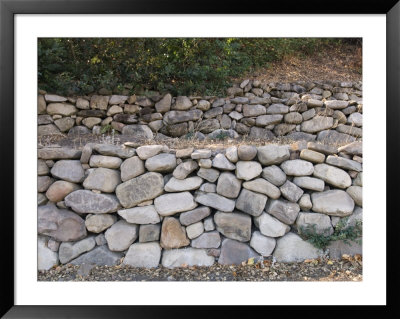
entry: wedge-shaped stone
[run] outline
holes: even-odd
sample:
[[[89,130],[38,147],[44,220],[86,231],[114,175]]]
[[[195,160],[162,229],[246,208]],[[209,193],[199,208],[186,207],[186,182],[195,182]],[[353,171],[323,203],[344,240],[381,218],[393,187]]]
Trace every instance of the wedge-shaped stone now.
[[[310,243],[304,240],[299,236],[291,232],[290,232],[277,240],[277,244],[275,249],[273,255],[278,262],[299,262],[303,261],[307,259],[313,259],[317,258],[323,253],[316,248]]]
[[[154,206],[158,213],[162,216],[168,216],[173,215],[177,213],[191,210],[197,207],[197,203],[195,202],[193,197],[190,192],[182,192],[180,193],[175,193],[162,195],[158,197],[154,200]]]
[[[183,180],[184,179],[191,173],[198,168],[198,163],[192,160],[188,160],[178,165],[173,172],[173,175],[175,178]]]
[[[226,237],[244,242],[250,241],[251,235],[251,218],[249,215],[237,212],[229,213],[217,212],[214,216],[214,221],[216,225],[217,230]]]
[[[203,206],[196,208],[193,210],[181,213],[179,217],[181,225],[187,226],[198,222],[210,215],[211,211],[209,207]]]
[[[113,195],[109,194],[98,194],[88,190],[78,190],[71,193],[65,197],[65,205],[72,208],[75,212],[79,213],[94,214],[111,213],[116,211],[119,207],[119,203],[117,198]]]
[[[156,224],[160,222],[160,218],[154,206],[155,205],[148,205],[148,206],[129,208],[131,209],[120,210],[119,209],[118,214],[128,222],[134,224]]]
[[[298,204],[284,200],[272,200],[267,204],[266,211],[267,212],[286,224],[290,225],[294,223],[300,210],[300,208]]]
[[[218,264],[229,265],[234,265],[232,264],[240,265],[244,261],[246,261],[251,258],[258,258],[261,256],[246,244],[230,239],[224,239],[222,243],[221,249],[221,253],[218,260]]]
[[[202,183],[203,179],[197,176],[193,176],[195,177],[191,177],[184,179],[180,180],[173,177],[168,181],[164,188],[165,191],[170,192],[180,192],[198,189]]]
[[[271,145],[267,145],[259,147],[258,148],[257,156],[261,164],[267,166],[275,164],[279,164],[286,160],[290,158],[289,148],[287,146],[283,146],[270,144]]]
[[[263,178],[257,178],[257,179],[243,183],[243,187],[248,190],[263,194],[273,199],[276,199],[280,197],[281,193],[278,187],[277,187]]]
[[[316,178],[305,176],[303,177],[296,177],[293,179],[293,183],[302,188],[316,191],[320,192],[324,190],[325,184],[323,180]]]
[[[235,170],[235,165],[230,162],[224,155],[220,153],[215,156],[212,162],[212,166],[218,169],[223,170],[227,170],[232,171],[230,170]]]
[[[169,268],[193,266],[210,266],[214,264],[214,257],[207,255],[206,249],[189,248],[184,249],[170,250],[164,250],[162,258],[162,266]]]
[[[208,206],[223,212],[232,212],[234,209],[235,205],[235,201],[213,193],[208,193],[202,194],[200,193],[195,196],[195,201],[205,206]]]
[[[249,214],[253,216],[259,216],[262,212],[264,209],[268,199],[268,197],[259,193],[257,193],[250,191],[246,189],[242,189],[242,190],[236,202],[236,208],[239,210]]]
[[[149,158],[159,154],[163,149],[163,146],[161,145],[144,145],[146,146],[141,146],[136,149],[136,152],[140,159],[142,160],[146,160]]]
[[[324,164],[318,164],[314,166],[314,172],[313,174],[314,176],[323,180],[327,183],[336,187],[341,188],[346,188],[350,186],[351,186],[351,178],[347,172],[339,168],[330,165]]]
[[[162,248],[167,249],[179,248],[182,247],[190,245],[190,241],[187,237],[185,229],[179,222],[179,220],[173,217],[166,217],[163,221],[162,226],[160,243]]]
[[[290,226],[287,225],[283,223],[277,219],[266,213],[262,213],[259,217],[254,217],[254,223],[259,229],[261,233],[262,234],[269,237],[280,237],[286,234],[290,230]]]
[[[144,163],[138,156],[134,156],[132,157],[127,159],[122,163],[120,168],[121,172],[121,180],[124,182],[136,177],[146,172],[145,171]]]
[[[218,170],[210,168],[204,168],[202,167],[198,170],[197,175],[202,178],[203,178],[212,183],[216,181],[218,178],[220,173]]]
[[[325,192],[317,193],[312,193],[311,198],[313,206],[312,207],[313,211],[329,215],[334,216],[342,217],[351,215],[354,209],[355,204],[354,201],[349,194],[342,190],[330,190]]]
[[[84,221],[81,217],[74,213],[68,210],[64,209],[59,209],[53,204],[46,204],[38,207],[38,233],[44,235],[50,236],[52,238],[57,241],[75,241],[84,238],[87,234],[85,226]]]
[[[134,267],[155,268],[159,266],[161,255],[161,248],[159,244],[155,242],[150,243],[137,243],[130,246],[128,251],[123,261],[123,265],[128,265]]]
[[[127,250],[132,243],[137,239],[138,235],[139,229],[138,225],[129,223],[124,220],[120,220],[111,226],[105,233],[105,237],[107,241],[108,246],[111,251],[122,251]]]
[[[297,176],[303,176],[312,175],[314,168],[312,163],[300,159],[296,159],[294,160],[288,160],[282,163],[281,166],[286,175]]]
[[[155,198],[163,193],[164,186],[164,182],[163,177],[160,173],[150,172],[131,179],[117,186],[116,190],[116,194],[121,204],[125,208],[129,208],[133,207],[142,202],[150,200]]]

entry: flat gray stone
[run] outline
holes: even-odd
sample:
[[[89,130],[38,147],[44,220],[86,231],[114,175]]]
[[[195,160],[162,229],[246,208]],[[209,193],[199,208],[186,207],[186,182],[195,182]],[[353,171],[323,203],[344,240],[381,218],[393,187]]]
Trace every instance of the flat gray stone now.
[[[183,249],[171,250],[164,250],[162,257],[162,265],[168,268],[172,268],[186,266],[184,267],[191,266],[210,266],[214,264],[214,257],[207,255],[206,249],[188,248]]]
[[[74,259],[80,255],[93,249],[96,245],[96,243],[94,237],[88,237],[86,238],[81,240],[77,242],[62,242],[59,248],[59,257],[61,264],[65,264]]]
[[[64,200],[65,196],[66,196],[72,192],[81,188],[78,184],[76,184],[64,181],[55,181],[55,182],[51,184],[49,188],[47,189],[46,196],[49,200],[56,203],[60,201]]]
[[[259,216],[254,218],[254,223],[259,229],[261,233],[262,234],[269,237],[280,237],[286,234],[290,229],[290,227],[272,216],[264,212]]]
[[[123,261],[123,265],[128,265],[132,267],[155,268],[159,266],[159,264],[161,257],[161,246],[157,243],[154,242],[150,243],[137,243],[130,246],[128,251]]]
[[[189,177],[185,179],[176,179],[175,177],[171,177],[163,189],[167,192],[180,192],[198,189],[203,182],[203,179],[197,176],[193,176],[195,177]]]
[[[265,106],[259,104],[255,105],[244,104],[243,107],[242,112],[243,110],[243,116],[246,117],[253,117],[266,114],[267,111],[266,110]]]
[[[173,215],[177,213],[191,210],[197,207],[197,203],[195,202],[193,197],[190,192],[183,192],[179,193],[175,193],[162,195],[156,198],[154,201],[155,208],[161,216],[168,216]]]
[[[161,228],[160,224],[155,224],[151,225],[145,224],[147,225],[140,225],[139,234],[139,242],[146,242],[159,241]]]
[[[96,214],[109,213],[116,212],[119,207],[119,202],[115,195],[107,194],[97,194],[91,191],[87,190],[77,190],[65,196],[65,205],[72,208],[75,212],[83,214]]]
[[[300,199],[304,192],[304,191],[295,184],[287,180],[280,188],[281,193],[283,197],[290,201],[295,203]]]
[[[229,213],[217,212],[214,216],[214,220],[217,230],[226,237],[240,241],[245,242],[249,241],[251,237],[251,218],[249,215],[237,212]]]
[[[302,188],[320,192],[324,190],[325,185],[324,181],[320,179],[307,176],[302,176],[304,177],[296,177],[293,179],[293,183]]]
[[[133,124],[131,125],[127,125],[122,128],[122,134],[125,135],[133,135],[137,138],[149,139],[153,139],[153,133],[149,127],[145,125],[139,125]]]
[[[289,112],[289,107],[283,104],[271,104],[267,109],[267,114],[285,114]]]
[[[44,270],[48,270],[59,263],[58,254],[47,247],[47,238],[42,236],[38,236],[37,247],[37,266],[39,271]]]
[[[85,225],[88,231],[95,233],[99,233],[110,227],[117,221],[117,217],[115,215],[107,214],[92,214],[94,215],[89,215],[87,216],[85,221]]]
[[[119,169],[122,162],[121,158],[110,156],[96,155],[92,155],[90,158],[89,165],[92,167],[100,167],[112,169]]]
[[[180,223],[185,226],[187,226],[195,223],[200,221],[210,215],[211,211],[209,207],[203,206],[202,206],[186,212],[181,213],[179,217]]]
[[[267,205],[265,211],[277,218],[279,220],[286,224],[290,225],[294,223],[297,217],[300,210],[299,204],[291,202],[284,200],[280,199],[278,200],[273,200],[269,201]]]
[[[351,178],[347,172],[339,168],[330,165],[324,164],[318,164],[314,166],[314,172],[313,174],[314,176],[323,180],[327,183],[336,187],[341,188],[346,188],[350,186],[351,186]]]
[[[88,252],[71,261],[70,264],[77,265],[87,264],[91,265],[104,266],[111,266],[119,264],[120,259],[124,256],[122,253],[110,251],[106,245],[101,245],[103,246],[99,246]]]
[[[195,150],[191,155],[191,158],[194,159],[206,159],[211,157],[211,150],[207,149],[197,149],[199,150]]]
[[[236,176],[238,179],[242,179],[247,181],[252,179],[260,175],[262,171],[262,167],[261,167],[260,163],[259,163],[255,161],[238,161],[236,164]]]
[[[243,183],[243,187],[248,190],[263,194],[273,199],[277,199],[281,196],[281,192],[278,187],[277,187],[263,178],[257,178],[257,179]]]
[[[186,228],[187,237],[190,239],[194,239],[201,235],[204,231],[204,227],[202,221],[195,223],[188,226]]]
[[[251,248],[247,244],[239,242],[235,240],[229,239],[224,239],[222,243],[220,256],[218,260],[218,264],[228,265],[232,265],[234,264],[239,265],[243,262],[251,258],[259,258],[260,256]]]
[[[264,195],[250,191],[246,189],[242,189],[242,190],[236,202],[236,208],[239,210],[249,214],[253,216],[259,216],[262,212],[264,209],[268,199],[268,197]]]
[[[330,101],[326,101],[325,104],[327,108],[333,109],[335,110],[342,109],[346,108],[349,104],[349,102],[348,101],[336,100],[332,100]]]
[[[142,202],[150,200],[155,198],[163,193],[164,187],[164,182],[163,177],[160,173],[150,172],[131,179],[117,186],[116,191],[116,195],[121,204],[125,208],[129,208],[133,207]]]
[[[325,155],[321,153],[311,150],[307,149],[303,149],[300,153],[300,158],[307,161],[315,163],[323,163],[325,160]]]
[[[356,171],[361,173],[362,169],[362,164],[353,160],[342,157],[334,156],[332,156],[331,155],[327,157],[326,162],[328,164],[339,167],[343,169]]]
[[[95,144],[93,148],[96,152],[102,155],[109,156],[113,156],[118,157],[124,159],[129,158],[135,155],[135,150],[131,148],[127,147],[120,146],[108,144]]]
[[[332,128],[334,122],[332,117],[320,116],[318,115],[316,116],[310,120],[301,123],[301,131],[308,133],[315,133],[328,129]]]
[[[355,141],[356,139],[355,137],[347,134],[341,133],[335,130],[323,130],[318,133],[317,137],[317,141],[321,141],[324,143],[328,143],[333,144],[337,143],[338,144],[349,143]]]
[[[173,172],[173,176],[177,179],[181,179],[182,180],[184,179],[190,174],[198,168],[198,163],[192,160],[188,160],[178,165]]]
[[[239,194],[241,187],[241,181],[233,174],[228,172],[224,172],[219,176],[216,191],[218,194],[228,198],[236,198]]]
[[[47,147],[39,149],[38,150],[38,158],[46,160],[51,160],[70,159],[79,159],[81,156],[82,151],[78,150],[69,148],[58,148]]]
[[[354,209],[354,201],[349,194],[342,190],[328,190],[328,191],[317,193],[312,193],[311,198],[313,206],[312,209],[316,212],[334,216],[342,217],[351,215]]]
[[[46,204],[38,207],[38,234],[46,235],[52,238],[57,241],[75,241],[84,238],[87,234],[85,226],[84,221],[81,217],[74,213],[68,210],[64,209],[59,209],[53,204]]]
[[[78,110],[77,109],[74,105],[66,103],[51,103],[47,105],[47,110],[46,108],[47,113],[51,115],[55,115],[70,116],[76,114]]]
[[[217,170],[212,168],[204,168],[202,167],[198,170],[197,175],[202,178],[212,183],[215,182],[218,178],[220,174],[221,173]]]
[[[235,201],[213,193],[208,193],[204,194],[198,193],[195,198],[195,201],[205,206],[208,206],[217,210],[224,212],[232,212],[234,209],[235,205]]]
[[[363,199],[362,194],[362,187],[358,186],[350,186],[346,191],[351,197],[354,200],[355,204],[361,207],[363,206],[362,203]]]
[[[176,159],[175,155],[171,154],[164,153],[148,158],[145,163],[145,166],[148,171],[165,173],[172,172],[175,168],[177,166]]]
[[[196,238],[191,241],[191,246],[195,248],[203,248],[207,249],[212,248],[219,248],[219,247],[221,243],[221,239],[220,235],[218,231],[212,231],[210,232],[206,232],[202,234],[198,237]]]
[[[313,164],[307,161],[299,159],[294,159],[296,160],[288,160],[282,163],[281,166],[282,170],[284,171],[286,175],[297,176],[303,176],[312,175],[312,174],[314,170]]]
[[[163,146],[161,145],[143,145],[145,146],[141,146],[136,149],[136,153],[142,161],[143,160],[147,160],[147,159],[156,155],[157,155],[162,152],[163,148]]]
[[[226,170],[230,171],[235,170],[236,166],[229,161],[223,154],[220,153],[216,155],[212,161],[212,166],[218,169],[222,170]]]
[[[322,255],[322,251],[321,251],[316,248],[311,244],[304,240],[299,236],[291,232],[289,232],[284,236],[278,239],[275,250],[272,256],[279,262],[299,262],[303,261],[307,259],[315,259]]]
[[[84,171],[81,164],[80,160],[58,160],[54,165],[51,170],[51,174],[55,177],[64,180],[74,183],[79,183],[83,181],[84,177]]]
[[[279,164],[286,160],[290,158],[289,148],[287,146],[283,146],[270,144],[270,145],[261,146],[257,148],[258,152],[257,153],[258,159],[261,164],[265,166],[273,165],[275,164]]]
[[[136,224],[156,224],[160,222],[160,217],[157,212],[154,206],[155,205],[147,205],[149,206],[137,207],[131,208],[118,211],[118,215],[119,215],[129,223]]]
[[[120,168],[121,172],[121,179],[124,183],[125,182],[142,174],[146,172],[145,171],[144,163],[138,156],[134,156],[132,157],[127,159],[122,163]]]
[[[344,254],[353,256],[357,254],[363,255],[362,254],[362,248],[361,239],[357,240],[359,241],[348,241],[346,242],[342,240],[334,241],[330,242],[327,248],[328,250],[329,248],[329,254],[330,258],[335,259],[341,259]]]
[[[272,166],[265,167],[262,172],[262,177],[265,179],[269,182],[276,186],[280,186],[284,184],[287,178],[285,173],[277,166],[275,165],[270,165]]]
[[[276,240],[273,238],[262,235],[259,231],[255,231],[252,236],[250,243],[250,246],[258,253],[262,256],[266,257],[271,255],[276,245]]]
[[[114,192],[116,187],[121,183],[120,172],[117,170],[105,168],[101,168],[94,169],[89,173],[88,177],[84,180],[83,185],[85,189],[96,190],[107,193],[111,193]]]
[[[315,233],[321,235],[327,236],[333,234],[334,231],[332,226],[330,217],[328,215],[311,212],[312,213],[300,212],[296,221],[296,226],[299,233],[301,234],[305,232]]]
[[[362,142],[360,141],[355,141],[351,143],[338,148],[338,152],[342,152],[347,154],[352,155],[362,156],[363,153],[362,148]]]
[[[137,239],[138,235],[139,229],[138,225],[129,223],[124,220],[120,220],[112,225],[105,233],[105,237],[107,241],[108,246],[111,251],[122,251],[127,250],[132,243]]]

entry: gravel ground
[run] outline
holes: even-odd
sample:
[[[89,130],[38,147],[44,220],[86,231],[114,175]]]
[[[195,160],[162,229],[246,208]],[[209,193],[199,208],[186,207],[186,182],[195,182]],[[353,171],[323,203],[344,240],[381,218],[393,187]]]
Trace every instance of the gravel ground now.
[[[268,260],[254,264],[242,263],[242,265],[232,266],[215,264],[210,267],[182,267],[171,269],[161,267],[156,269],[134,268],[125,265],[109,266],[98,266],[94,267],[87,265],[75,266],[70,264],[56,267],[46,271],[38,271],[38,281],[362,281],[362,258],[359,254],[353,257],[344,255],[341,260],[319,259],[312,259],[296,263],[274,263]]]

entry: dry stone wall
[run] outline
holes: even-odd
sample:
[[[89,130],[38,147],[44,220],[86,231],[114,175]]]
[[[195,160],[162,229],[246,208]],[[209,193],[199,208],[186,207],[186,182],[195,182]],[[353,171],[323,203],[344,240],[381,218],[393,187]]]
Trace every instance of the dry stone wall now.
[[[317,82],[273,83],[266,84],[259,81],[246,80],[240,84],[228,89],[226,97],[196,96],[180,96],[174,97],[170,94],[155,93],[149,96],[98,95],[75,97],[64,97],[40,91],[38,98],[38,136],[63,133],[72,136],[94,133],[99,135],[105,127],[114,129],[117,133],[150,139],[157,135],[173,137],[190,136],[200,139],[228,136],[234,138],[241,136],[268,140],[278,137],[285,136],[293,140],[318,141],[340,143],[347,143],[359,140],[362,136],[362,83],[344,82],[321,83]]]
[[[350,246],[340,241],[332,242],[324,253],[300,237],[303,227],[313,226],[318,234],[332,234],[339,221],[346,217],[346,228],[362,218],[362,143],[358,141],[339,147],[312,141],[295,145],[267,144],[263,146],[240,145],[222,149],[170,149],[164,145],[146,145],[135,148],[108,144],[86,144],[82,150],[57,147],[38,148],[38,268],[44,270],[59,264],[79,264],[114,265],[120,262],[135,267],[176,267],[184,265],[207,266],[217,262],[221,264],[238,264],[251,258],[260,259],[271,256],[278,261],[291,262],[314,258],[327,253],[333,258],[339,258],[342,253],[361,253],[361,246],[354,242]],[[118,103],[123,104],[129,98],[103,97],[75,101],[75,105],[52,99],[46,109],[59,115],[58,105],[62,105],[63,115],[60,119],[71,119],[78,105],[96,105],[95,113],[102,110],[106,113]],[[194,100],[177,98],[176,102],[189,110]],[[273,96],[263,97],[261,91],[251,90],[258,99],[269,99],[275,102]],[[311,103],[330,103],[315,99],[299,103],[305,107]],[[230,105],[224,100],[217,106],[210,108],[224,110],[224,105]],[[276,91],[281,95],[294,87],[288,86]],[[327,94],[313,88],[309,94]],[[267,108],[261,104],[254,104],[265,112]],[[341,100],[340,105],[349,105],[348,101]],[[123,107],[134,107],[131,101]],[[63,112],[68,104],[71,112]],[[335,94],[351,93],[339,90]]]

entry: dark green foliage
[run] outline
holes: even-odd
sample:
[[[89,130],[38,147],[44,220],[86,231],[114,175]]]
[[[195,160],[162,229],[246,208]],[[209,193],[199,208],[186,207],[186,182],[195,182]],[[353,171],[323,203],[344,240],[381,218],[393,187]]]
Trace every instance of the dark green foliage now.
[[[316,248],[325,250],[331,241],[342,240],[349,245],[351,240],[361,244],[362,228],[362,222],[358,220],[357,221],[354,226],[346,226],[347,221],[349,217],[345,218],[342,218],[338,223],[333,234],[328,236],[316,233],[315,224],[307,227],[302,227],[300,230],[300,235],[306,240],[316,247]]]
[[[267,67],[269,62],[276,61],[289,54],[310,54],[325,45],[339,43],[339,39],[329,38],[39,38],[38,43],[38,75],[39,87],[53,93],[64,94],[86,94],[104,87],[118,93],[125,91],[140,94],[150,90],[168,91],[174,94],[221,94],[230,83],[230,77],[236,77],[246,72],[262,67]]]
[[[215,139],[220,140],[224,140],[229,137],[229,134],[226,132],[221,131],[221,132],[218,133],[215,137]]]

